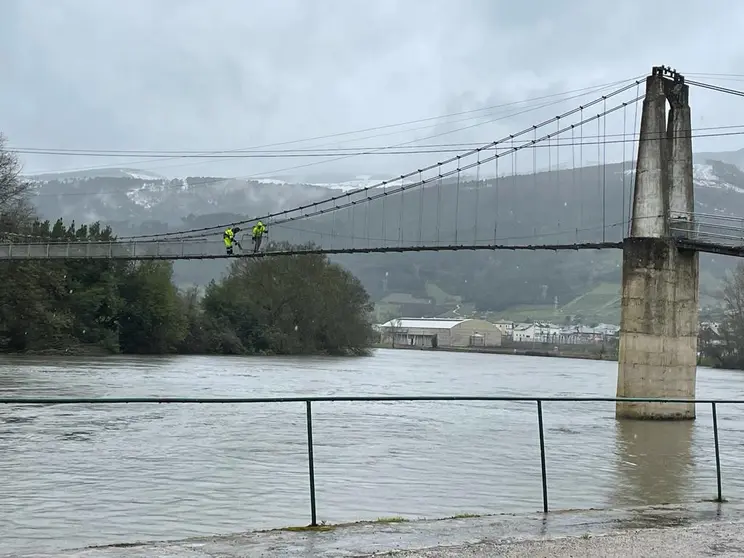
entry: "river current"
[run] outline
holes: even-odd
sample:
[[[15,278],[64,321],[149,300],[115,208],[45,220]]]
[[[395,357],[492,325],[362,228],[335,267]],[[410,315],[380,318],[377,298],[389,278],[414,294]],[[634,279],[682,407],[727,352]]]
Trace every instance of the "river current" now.
[[[0,406],[0,554],[52,550],[98,544],[166,539],[304,524],[310,522],[305,411],[303,403],[280,404]],[[352,403],[314,403],[313,416],[318,520],[331,523],[384,517],[441,517],[464,513],[535,512],[543,507],[535,403],[462,402]],[[617,363],[519,356],[378,349],[364,358],[162,357],[59,358],[3,357],[0,361],[0,395],[109,397],[144,396],[469,395],[568,396],[614,396]],[[714,444],[709,406],[699,405],[695,423],[616,422],[613,403],[546,403],[544,409],[550,509],[628,506],[707,499],[716,496]],[[736,464],[744,459],[744,408],[721,404],[719,418],[724,496],[733,500],[744,495],[744,475]],[[744,398],[744,373],[699,368],[698,398]]]

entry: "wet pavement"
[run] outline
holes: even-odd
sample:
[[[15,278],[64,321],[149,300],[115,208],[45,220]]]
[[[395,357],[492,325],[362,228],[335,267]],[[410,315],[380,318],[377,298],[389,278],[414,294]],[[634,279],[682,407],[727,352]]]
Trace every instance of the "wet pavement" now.
[[[709,524],[685,528],[678,527],[658,530],[630,531],[598,537],[570,537],[550,540],[515,542],[487,542],[470,545],[394,553],[395,558],[459,558],[463,557],[476,558],[498,557],[513,558],[600,558],[696,558],[707,556],[723,558],[744,556],[744,536],[740,523]]]
[[[317,531],[301,530],[275,530],[227,536],[194,538],[180,541],[124,544],[42,554],[24,554],[21,558],[232,558],[252,556],[304,558],[328,558],[378,556],[393,552],[396,558],[507,556],[511,557],[644,556],[685,558],[689,556],[744,556],[744,506],[742,502],[721,504],[701,502],[693,505],[652,507],[618,510],[566,511],[529,515],[508,515],[405,522],[376,522],[324,527]]]

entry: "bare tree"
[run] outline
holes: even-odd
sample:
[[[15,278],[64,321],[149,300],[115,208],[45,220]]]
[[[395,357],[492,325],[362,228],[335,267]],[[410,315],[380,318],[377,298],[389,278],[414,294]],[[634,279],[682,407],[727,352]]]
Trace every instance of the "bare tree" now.
[[[390,321],[390,325],[387,329],[390,336],[393,348],[395,347],[395,343],[397,335],[402,331],[402,323],[400,318],[397,318]]]
[[[33,210],[28,200],[29,183],[21,177],[21,165],[16,155],[6,149],[6,138],[0,134],[0,232],[15,232],[21,224],[27,221],[33,215]]]
[[[728,274],[724,280],[723,296],[724,308],[724,317],[720,332],[723,340],[725,354],[723,358],[727,367],[743,368],[744,362],[744,264],[739,264],[734,272]]]

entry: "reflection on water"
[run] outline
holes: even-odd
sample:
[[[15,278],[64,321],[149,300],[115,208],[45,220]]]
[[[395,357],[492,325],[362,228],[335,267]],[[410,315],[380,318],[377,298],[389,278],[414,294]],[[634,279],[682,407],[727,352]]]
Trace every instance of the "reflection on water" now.
[[[690,485],[693,470],[692,441],[695,427],[693,421],[646,421],[624,420],[616,422],[615,427],[616,440],[615,453],[618,474],[615,493],[613,499],[616,504],[622,506],[645,505],[680,502],[685,500],[685,493]]]
[[[0,554],[222,533],[308,523],[309,503],[304,405],[297,403],[237,405],[0,406]],[[534,403],[433,402],[363,403],[314,404],[316,482],[319,519],[332,522],[372,519],[382,516],[442,517],[460,513],[534,512],[542,508],[536,409]],[[380,350],[371,358],[118,357],[103,359],[5,358],[0,360],[0,396],[82,396],[91,397],[194,396],[415,395],[608,396],[615,395],[616,363],[498,355]],[[613,403],[550,403],[543,405],[550,509],[604,507],[697,500],[714,497],[716,484],[710,411],[700,407],[695,423],[615,422]],[[719,408],[724,496],[732,499],[744,493],[744,478],[737,465],[743,458],[744,409],[728,405]],[[744,375],[701,368],[697,379],[700,398],[744,398]]]

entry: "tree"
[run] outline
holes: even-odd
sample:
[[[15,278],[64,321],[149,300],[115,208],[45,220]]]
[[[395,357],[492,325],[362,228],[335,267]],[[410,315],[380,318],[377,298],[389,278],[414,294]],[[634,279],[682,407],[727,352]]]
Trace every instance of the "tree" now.
[[[124,306],[119,317],[119,341],[122,351],[130,353],[151,353],[158,354],[174,352],[187,334],[187,325],[178,291],[172,282],[172,266],[171,262],[145,261],[130,266],[121,279],[120,294]]]
[[[26,195],[30,187],[29,183],[21,178],[21,166],[15,154],[8,152],[5,147],[6,143],[5,137],[0,134],[0,233],[16,233],[32,213]]]
[[[186,328],[185,335],[178,347],[178,352],[184,354],[204,354],[210,352],[216,352],[212,349],[217,345],[213,339],[213,333],[217,328],[209,324],[204,317],[203,309],[198,287],[192,287],[180,293],[181,310],[186,324]]]
[[[724,308],[724,316],[720,331],[723,348],[716,351],[715,359],[724,367],[731,368],[744,368],[744,264],[739,264],[736,269],[724,278],[723,298]]]
[[[70,318],[63,312],[55,312],[46,305],[49,298],[59,294],[59,284],[38,263],[5,262],[0,269],[0,348],[7,350],[22,350],[35,343],[36,339],[55,340]],[[15,238],[27,228],[32,214],[26,195],[29,185],[20,176],[21,166],[16,156],[5,149],[6,139],[0,134],[0,237]]]
[[[220,284],[212,283],[207,289],[204,301],[204,322],[218,329],[212,337],[217,352],[280,354],[364,354],[369,346],[373,335],[370,318],[372,307],[367,293],[356,278],[347,271],[320,255],[300,255],[234,262],[227,276]]]
[[[700,329],[698,336],[698,349],[700,354],[698,361],[698,365],[707,364],[717,367],[723,367],[726,363],[726,349],[722,342],[721,336],[710,326],[705,326]]]
[[[390,321],[390,325],[388,329],[388,334],[390,337],[393,349],[395,345],[397,335],[401,332],[402,328],[402,323],[400,318],[397,318]]]
[[[121,305],[118,289],[118,279],[126,265],[109,260],[83,261],[68,260],[39,261],[19,261],[1,262],[0,271],[0,348],[16,351],[58,350],[67,351],[79,345],[97,346],[108,351],[118,351],[118,315]],[[72,224],[66,227],[61,219],[52,226],[49,221],[27,221],[22,228],[37,240],[68,241],[107,240],[113,237],[108,227],[103,228],[97,223],[77,228]]]

